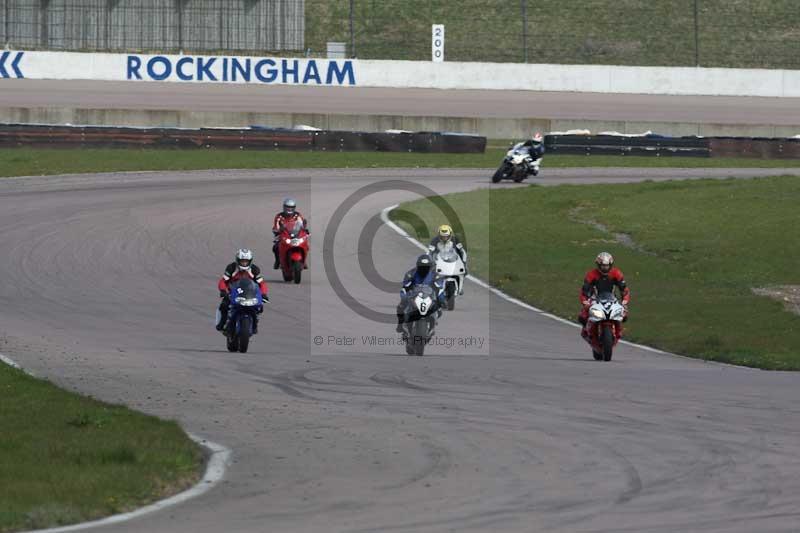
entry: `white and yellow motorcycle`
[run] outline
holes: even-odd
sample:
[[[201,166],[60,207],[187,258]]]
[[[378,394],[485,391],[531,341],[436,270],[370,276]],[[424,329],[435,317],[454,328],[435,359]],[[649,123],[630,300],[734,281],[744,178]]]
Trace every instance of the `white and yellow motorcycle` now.
[[[466,271],[465,266],[460,256],[454,248],[451,246],[435,253],[435,265],[437,278],[441,280],[444,286],[446,308],[450,311],[454,310],[456,296],[463,293],[463,288]]]

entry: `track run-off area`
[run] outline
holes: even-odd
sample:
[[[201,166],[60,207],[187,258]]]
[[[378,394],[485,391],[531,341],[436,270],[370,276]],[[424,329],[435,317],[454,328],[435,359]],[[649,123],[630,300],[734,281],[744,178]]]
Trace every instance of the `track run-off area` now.
[[[34,373],[69,389],[181,422],[185,429],[231,448],[234,457],[224,480],[211,491],[176,507],[97,531],[227,532],[506,531],[767,532],[794,531],[800,519],[795,499],[800,492],[800,375],[705,363],[621,344],[610,363],[596,363],[576,328],[506,300],[469,281],[455,311],[444,314],[436,333],[441,343],[430,347],[423,358],[409,357],[395,341],[394,325],[357,314],[340,291],[373,311],[393,315],[401,277],[420,250],[379,220],[384,207],[417,198],[411,184],[421,184],[438,194],[489,187],[487,170],[348,170],[344,169],[127,173],[0,179],[0,273],[3,277],[0,350]],[[217,276],[241,246],[251,247],[267,275],[271,299],[248,354],[230,354],[213,326]],[[301,285],[285,284],[272,267],[270,221],[282,198],[291,195],[310,219],[312,256]],[[550,169],[538,181],[548,184],[683,178],[796,174],[797,169]],[[329,248],[339,280],[337,293],[323,264],[323,238],[336,229]],[[375,194],[354,197],[364,187]]]

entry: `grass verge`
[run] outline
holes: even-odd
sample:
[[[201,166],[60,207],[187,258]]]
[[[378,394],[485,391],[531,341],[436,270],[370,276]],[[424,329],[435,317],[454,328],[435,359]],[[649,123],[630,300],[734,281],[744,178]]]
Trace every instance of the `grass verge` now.
[[[186,488],[196,482],[201,476],[202,453],[198,445],[188,439],[177,423],[164,421],[138,413],[121,406],[107,404],[65,391],[16,369],[0,364],[0,474],[0,532],[45,528],[85,521],[131,510]]]
[[[797,200],[800,196],[800,181],[795,176],[747,180],[711,180],[629,184],[488,189],[443,197],[460,216],[469,245],[472,272],[508,293],[561,316],[574,319],[578,310],[578,292],[583,276],[600,250],[610,251],[625,274],[632,292],[631,316],[625,338],[663,349],[700,358],[767,369],[800,370],[800,317],[778,301],[754,294],[753,289],[784,285],[800,286],[800,235],[794,229],[798,225]],[[422,200],[401,206],[421,217],[430,228],[442,223],[440,211],[430,201]],[[489,206],[488,218],[469,216]],[[402,215],[396,209],[391,216],[399,222]],[[519,245],[509,246],[510,239]]]
[[[493,144],[484,154],[427,154],[368,152],[336,153],[326,152],[278,152],[256,151],[144,149],[81,149],[73,150],[18,148],[0,148],[0,177],[122,171],[287,168],[476,168],[493,169],[498,166],[505,152],[504,145]],[[721,167],[771,168],[800,166],[800,160],[735,159],[719,158],[663,158],[620,156],[545,156],[542,169],[566,167],[678,167],[686,168]]]

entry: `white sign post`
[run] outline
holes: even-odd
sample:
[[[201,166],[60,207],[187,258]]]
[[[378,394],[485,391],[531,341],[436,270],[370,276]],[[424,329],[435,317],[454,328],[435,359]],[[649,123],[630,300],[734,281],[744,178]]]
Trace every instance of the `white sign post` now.
[[[445,28],[443,24],[432,24],[432,62],[444,62]]]

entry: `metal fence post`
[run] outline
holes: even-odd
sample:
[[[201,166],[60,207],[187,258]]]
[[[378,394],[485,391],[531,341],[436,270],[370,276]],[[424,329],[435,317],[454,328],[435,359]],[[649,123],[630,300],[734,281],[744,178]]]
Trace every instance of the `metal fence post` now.
[[[39,3],[40,29],[40,43],[45,49],[49,48],[49,39],[48,16],[49,0],[40,0]]]
[[[177,34],[178,48],[181,54],[183,53],[183,13],[182,4],[183,0],[174,0],[175,4],[177,24]]]
[[[104,45],[105,49],[111,49],[110,34],[111,36],[111,23],[114,0],[107,0],[106,3],[105,15],[104,36]]]
[[[699,54],[699,32],[698,9],[698,0],[694,0],[694,22],[695,54],[695,66],[700,67]]]
[[[9,33],[10,24],[9,23],[9,18],[10,14],[9,9],[9,0],[4,0],[4,12],[5,18],[4,16],[5,26],[4,33],[5,43],[5,47],[8,48],[11,40]]]
[[[225,50],[223,34],[224,30],[224,22],[225,4],[225,0],[220,0],[218,12],[219,20],[218,28],[219,32],[219,47],[221,51]]]
[[[354,0],[350,0],[349,5],[349,29],[350,33],[351,53],[351,59],[356,57],[354,22]]]
[[[527,15],[527,0],[521,0],[522,22],[523,22],[522,35],[523,57],[523,62],[528,63],[527,31],[528,22]]]

